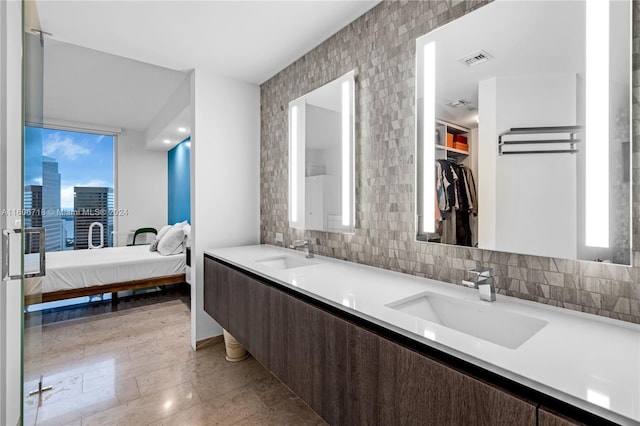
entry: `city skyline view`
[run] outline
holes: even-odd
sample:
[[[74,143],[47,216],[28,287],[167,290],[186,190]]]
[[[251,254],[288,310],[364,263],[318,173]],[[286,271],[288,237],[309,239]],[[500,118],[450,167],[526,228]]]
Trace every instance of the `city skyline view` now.
[[[114,160],[114,137],[110,136],[61,130],[27,127],[25,142],[25,185],[42,185],[42,155],[57,160],[60,177],[60,209],[65,210],[74,210],[74,187],[104,187],[113,188],[114,172],[113,168]]]
[[[70,250],[87,247],[88,228],[91,223],[98,222],[103,225],[104,240],[107,246],[112,246],[113,218],[106,213],[96,216],[85,212],[101,210],[107,212],[113,208],[114,155],[113,136],[100,135],[60,130],[25,127],[24,207],[35,212],[24,221],[27,226],[43,226],[46,230],[46,251]],[[93,235],[94,245],[100,236]]]

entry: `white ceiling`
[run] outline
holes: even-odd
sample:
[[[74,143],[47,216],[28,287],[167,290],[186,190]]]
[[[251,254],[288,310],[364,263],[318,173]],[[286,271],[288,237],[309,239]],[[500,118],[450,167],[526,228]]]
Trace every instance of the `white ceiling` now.
[[[188,74],[161,67],[53,40],[47,38],[44,53],[44,115],[49,120],[77,123],[88,123],[95,126],[115,127],[130,130],[145,131]]]
[[[542,74],[585,74],[585,2],[571,1],[505,1],[493,2],[426,35],[420,40],[425,42],[436,41],[437,84],[436,105],[438,118],[469,127],[477,127],[478,82],[492,77],[519,76]],[[469,67],[457,60],[481,49],[494,56],[489,61]],[[451,108],[445,104],[457,98],[472,102],[469,107]],[[521,99],[525,104],[528,99]]]
[[[264,82],[374,6],[378,1],[152,1],[76,1],[36,0],[42,30],[52,34],[46,41],[44,82],[45,116],[50,122],[75,123],[107,128],[121,128],[145,132],[146,148],[168,150],[190,134],[190,109],[180,106],[172,116],[167,116],[167,112],[189,71],[197,67],[255,84]],[[178,127],[187,127],[187,133],[178,133]]]
[[[53,34],[53,39],[177,70],[186,70],[201,67],[250,83],[261,84],[374,6],[380,1],[182,1],[104,1],[94,0],[76,1],[36,0],[42,29]]]

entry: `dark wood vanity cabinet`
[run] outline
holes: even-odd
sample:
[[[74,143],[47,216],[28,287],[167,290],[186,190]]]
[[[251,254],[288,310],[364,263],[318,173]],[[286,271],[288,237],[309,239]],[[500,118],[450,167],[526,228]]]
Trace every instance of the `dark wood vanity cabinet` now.
[[[229,330],[229,288],[237,272],[230,268],[221,268],[219,264],[205,257],[204,268],[204,310],[224,328]]]
[[[226,268],[231,272],[229,276],[231,280],[228,292],[229,321],[227,330],[258,360],[268,359],[270,340],[269,332],[269,317],[270,311],[268,302],[270,298],[271,289],[264,285],[256,285],[256,281],[246,275],[234,270]]]
[[[573,420],[561,415],[554,412],[546,407],[540,406],[538,410],[538,426],[585,426],[585,423],[580,422]]]
[[[413,424],[436,425],[536,425],[536,409],[534,405],[459,372],[436,361],[359,327],[349,326],[349,379],[347,387],[350,398],[345,424]]]
[[[347,410],[346,400],[348,391],[347,386],[349,380],[348,337],[349,325],[346,321],[284,293],[276,289],[272,289],[270,304],[271,308],[270,329],[271,343],[269,360],[264,365],[306,402],[330,424],[342,424],[341,418]]]
[[[335,425],[377,424],[466,425],[536,425],[536,405],[486,383],[479,381],[433,359],[407,348],[283,290],[254,278],[205,256],[205,310],[247,348],[249,352],[330,424]]]

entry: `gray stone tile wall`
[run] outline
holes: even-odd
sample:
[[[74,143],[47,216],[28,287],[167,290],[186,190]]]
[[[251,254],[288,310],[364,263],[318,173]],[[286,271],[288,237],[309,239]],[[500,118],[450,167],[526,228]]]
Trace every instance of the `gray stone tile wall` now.
[[[634,267],[497,252],[472,248],[414,242],[414,147],[415,39],[428,32],[487,3],[483,1],[438,0],[434,1],[384,1],[266,82],[261,87],[261,242],[275,245],[275,232],[284,232],[286,246],[294,239],[311,238],[318,254],[458,284],[465,276],[465,271],[480,265],[494,268],[499,293],[506,295],[632,322],[640,323],[640,251],[633,251]],[[356,69],[356,233],[351,235],[294,229],[288,227],[288,102],[338,77],[352,69]],[[633,247],[640,247],[640,190],[640,110],[637,105],[640,94],[640,44],[638,34],[640,2],[634,2],[633,57],[633,218]]]

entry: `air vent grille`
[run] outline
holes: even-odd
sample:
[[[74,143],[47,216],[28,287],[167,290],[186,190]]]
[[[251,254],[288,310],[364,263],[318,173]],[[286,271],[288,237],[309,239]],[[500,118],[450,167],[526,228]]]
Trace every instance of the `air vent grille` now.
[[[474,52],[459,59],[458,61],[470,67],[474,66],[487,61],[493,58],[493,56],[484,50],[479,50]]]
[[[453,100],[447,103],[448,106],[455,108],[459,108],[471,105],[471,102],[463,99],[455,99],[457,100]]]

